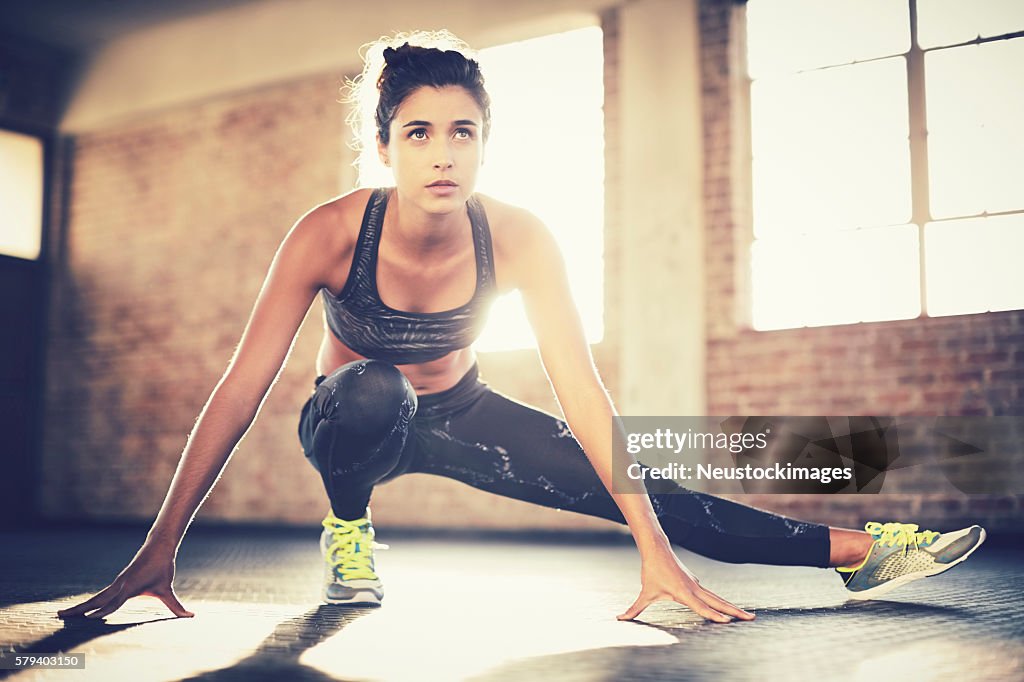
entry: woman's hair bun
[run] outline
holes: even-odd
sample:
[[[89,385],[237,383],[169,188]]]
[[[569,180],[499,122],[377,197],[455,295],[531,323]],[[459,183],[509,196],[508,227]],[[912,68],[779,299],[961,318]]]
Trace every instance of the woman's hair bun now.
[[[409,43],[405,43],[397,48],[391,47],[386,47],[383,51],[383,55],[385,62],[388,66],[394,66],[400,62],[408,58],[410,52],[412,51]]]

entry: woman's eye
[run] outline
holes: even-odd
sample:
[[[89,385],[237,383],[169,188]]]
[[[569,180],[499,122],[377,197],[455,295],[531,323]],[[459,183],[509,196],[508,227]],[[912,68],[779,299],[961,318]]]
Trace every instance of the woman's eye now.
[[[459,139],[463,139],[463,140],[472,138],[472,131],[466,128],[460,128],[455,130],[455,136]]]
[[[411,131],[408,136],[410,139],[421,140],[426,139],[426,130],[422,128],[418,128]]]

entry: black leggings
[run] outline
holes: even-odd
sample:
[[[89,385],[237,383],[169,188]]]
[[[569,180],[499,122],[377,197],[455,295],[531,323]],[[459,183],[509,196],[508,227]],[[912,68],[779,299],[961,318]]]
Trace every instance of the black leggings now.
[[[340,367],[330,375],[318,377],[316,389],[302,409],[298,434],[308,460],[321,474],[335,515],[346,520],[364,516],[374,485],[410,472],[447,476],[481,490],[553,508],[577,512],[624,523],[624,518],[564,421],[495,392],[479,378],[476,364],[455,386],[443,392],[417,396],[407,378],[394,366],[377,360],[359,360]],[[794,520],[728,500],[675,486],[674,491],[650,494],[651,503],[670,542],[724,562],[828,567],[830,547],[828,526]]]

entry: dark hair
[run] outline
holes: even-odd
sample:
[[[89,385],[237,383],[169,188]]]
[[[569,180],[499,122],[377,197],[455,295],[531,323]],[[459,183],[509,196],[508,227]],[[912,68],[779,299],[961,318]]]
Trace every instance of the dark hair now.
[[[397,48],[387,47],[383,52],[385,65],[376,83],[379,97],[374,117],[380,139],[386,145],[389,141],[389,126],[402,102],[414,91],[425,86],[437,88],[448,86],[461,86],[474,98],[483,115],[482,128],[483,140],[487,139],[490,126],[490,99],[486,91],[478,62],[455,50],[444,50],[432,47],[419,47],[406,42]]]

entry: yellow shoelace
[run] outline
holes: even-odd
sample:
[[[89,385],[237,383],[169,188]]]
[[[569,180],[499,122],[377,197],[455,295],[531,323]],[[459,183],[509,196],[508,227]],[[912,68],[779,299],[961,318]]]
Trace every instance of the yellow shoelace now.
[[[919,549],[920,544],[931,544],[941,533],[929,530],[919,531],[919,526],[915,524],[868,522],[865,526],[865,531],[875,538],[876,543],[880,543],[887,546],[902,545],[904,556],[908,553],[912,544],[915,549]],[[837,567],[837,571],[853,573],[860,570],[871,556],[870,550],[862,562],[855,567]]]
[[[373,569],[373,549],[386,549],[387,545],[375,543],[373,529],[366,517],[349,521],[337,518],[331,511],[321,524],[331,532],[332,543],[327,547],[327,559],[334,570],[343,580],[366,579],[373,580],[378,578]],[[365,526],[369,529],[365,533],[360,526]]]
[[[900,545],[904,546],[904,553],[908,551],[911,544],[918,550],[920,544],[930,544],[941,534],[937,532],[928,530],[918,532],[919,526],[915,524],[889,523],[883,524],[876,522],[870,522],[865,525],[865,531],[887,546]]]

